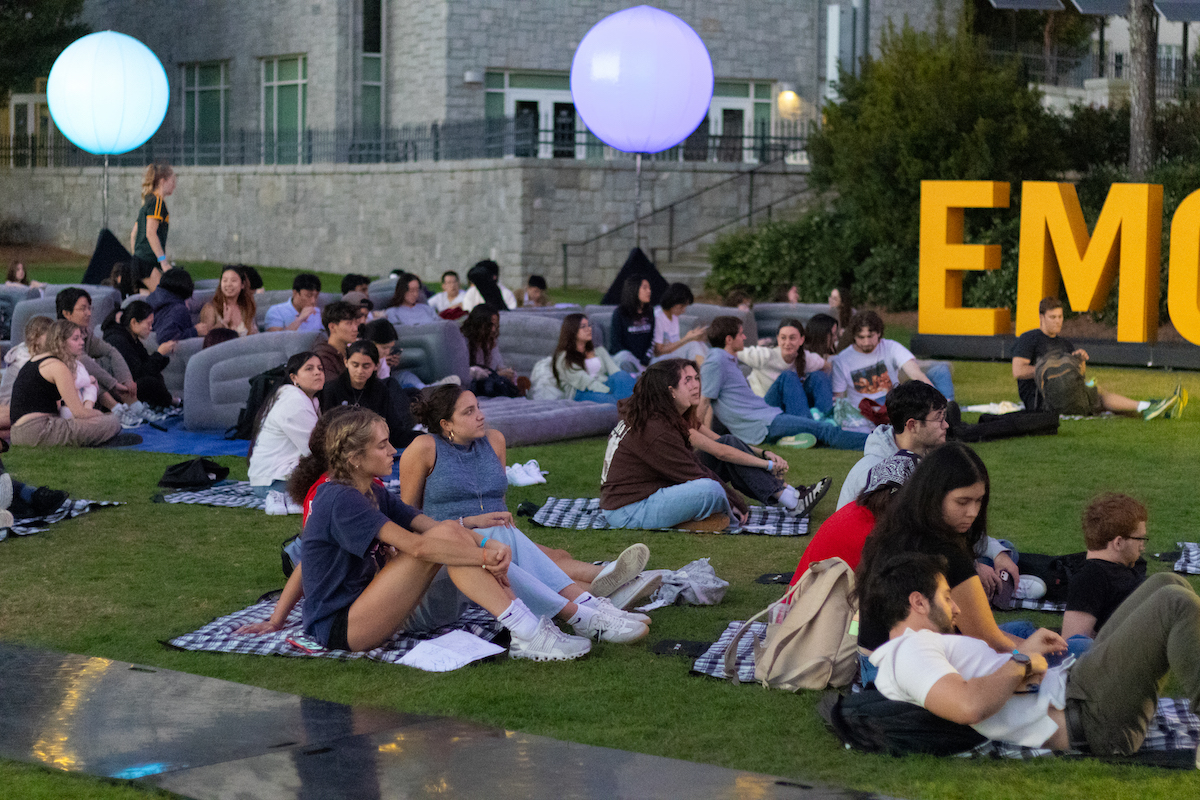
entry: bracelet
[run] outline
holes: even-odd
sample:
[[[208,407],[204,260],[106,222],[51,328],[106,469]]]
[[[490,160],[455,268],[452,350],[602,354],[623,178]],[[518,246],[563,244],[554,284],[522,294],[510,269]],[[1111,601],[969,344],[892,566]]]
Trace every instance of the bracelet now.
[[[490,539],[490,537],[485,536],[480,542],[479,547],[483,549],[486,545],[486,544]]]
[[[164,253],[164,255],[157,257],[157,262],[161,263],[166,261],[167,259],[165,255]]]

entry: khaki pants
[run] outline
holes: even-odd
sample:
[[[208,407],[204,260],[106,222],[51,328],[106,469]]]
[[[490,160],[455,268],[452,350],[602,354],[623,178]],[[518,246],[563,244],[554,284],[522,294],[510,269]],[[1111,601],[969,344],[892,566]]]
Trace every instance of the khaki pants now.
[[[56,415],[45,415],[34,417],[28,415],[12,427],[11,435],[12,444],[30,446],[77,446],[84,447],[101,445],[121,432],[121,422],[115,415],[104,414],[90,419],[74,419],[66,420]]]
[[[1174,675],[1195,708],[1200,706],[1200,598],[1183,578],[1168,572],[1152,575],[1124,601],[1106,622],[1092,646],[1070,670],[1067,697],[1080,703],[1083,732],[1093,752],[1098,755],[1131,755],[1140,748],[1157,704],[1158,694],[1169,670]]]

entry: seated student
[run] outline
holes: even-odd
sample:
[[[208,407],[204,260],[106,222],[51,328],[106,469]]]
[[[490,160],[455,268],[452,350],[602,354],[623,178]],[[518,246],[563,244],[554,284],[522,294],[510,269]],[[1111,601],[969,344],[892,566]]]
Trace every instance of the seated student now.
[[[691,444],[686,414],[692,410],[696,379],[694,368],[685,372],[683,360],[669,360],[652,365],[640,376],[629,400],[619,406],[622,417],[610,435],[601,476],[600,504],[611,527],[651,529],[679,527],[691,530],[719,531],[743,522],[749,507],[738,491],[724,486],[713,472],[702,466]]]
[[[869,472],[866,485],[854,502],[840,508],[824,521],[805,549],[790,583],[795,585],[812,564],[833,557],[841,558],[852,570],[858,566],[866,539],[875,526],[892,507],[897,494],[914,471],[918,462],[911,453],[904,452],[894,454],[875,465]]]
[[[250,286],[239,268],[233,265],[226,265],[222,271],[218,288],[211,300],[202,307],[199,320],[211,330],[218,328],[229,328],[241,336],[257,333],[256,315],[257,309]]]
[[[826,371],[826,359],[805,350],[805,328],[799,320],[789,318],[780,321],[775,347],[747,346],[737,353],[738,360],[752,369],[747,381],[752,391],[771,405],[798,416],[815,411],[826,418],[832,414],[833,400],[830,379]]]
[[[694,297],[689,287],[681,283],[674,283],[669,286],[661,297],[659,306],[654,309],[654,323],[652,343],[654,357],[652,361],[670,357],[690,359],[701,365],[710,348],[704,340],[707,327],[697,326],[681,336],[680,331],[680,317],[694,301]]]
[[[321,312],[322,325],[326,333],[326,341],[317,343],[311,350],[319,357],[327,381],[331,381],[344,371],[347,346],[358,339],[361,316],[361,307],[341,300],[329,304]]]
[[[386,309],[386,319],[396,325],[420,325],[437,321],[439,317],[436,311],[422,300],[422,288],[421,281],[417,276],[404,272],[397,282],[395,292]]]
[[[941,556],[948,560],[947,575],[953,599],[962,610],[957,626],[964,635],[979,639],[998,652],[1009,652],[1024,640],[1001,629],[996,623],[975,564],[976,555],[981,555],[986,537],[990,482],[986,468],[976,452],[961,443],[951,442],[933,450],[923,459],[899,493],[893,506],[867,538],[856,573],[856,583],[866,586],[874,579],[875,571],[890,556],[900,553],[917,552]],[[888,627],[869,613],[860,613],[859,640],[860,652],[870,653],[888,639]],[[869,665],[863,664],[864,682],[871,680]],[[1066,642],[1058,638],[1059,651],[1067,649]]]
[[[699,416],[710,428],[713,412],[730,431],[746,442],[757,444],[765,441],[812,446],[814,440],[839,449],[862,450],[866,440],[866,434],[844,431],[834,423],[814,421],[810,416],[796,416],[769,405],[752,392],[738,365],[736,354],[746,345],[742,321],[736,317],[720,316],[709,324],[708,339],[712,349],[701,368],[702,399]],[[790,438],[806,433],[813,437],[806,442]]]
[[[241,272],[250,286],[252,294],[260,294],[265,292],[265,286],[260,274],[255,267],[243,264],[237,264],[236,266]]]
[[[553,302],[547,292],[547,283],[544,277],[540,275],[531,275],[528,279],[521,305],[523,307],[539,308],[552,306]]]
[[[375,373],[380,361],[378,348],[371,341],[359,340],[345,347],[344,370],[335,378],[328,376],[320,395],[320,406],[323,413],[341,405],[366,408],[380,415],[388,425],[392,444],[399,449],[407,447],[418,434],[412,430],[417,423],[410,410],[411,398],[396,382],[379,380]]]
[[[156,290],[145,299],[154,313],[154,332],[158,340],[165,342],[201,337],[207,334],[209,326],[203,322],[192,324],[187,302],[194,292],[194,283],[189,273],[184,269],[176,267],[170,270],[162,277]]]
[[[954,391],[948,368],[940,362],[929,377],[919,367],[913,354],[904,346],[893,340],[882,338],[884,325],[879,315],[872,311],[856,313],[851,320],[850,329],[853,334],[853,344],[837,354],[833,367],[832,388],[835,397],[846,397],[856,409],[864,398],[880,403],[891,388],[899,383],[900,372],[912,380],[919,380],[937,388],[948,401],[954,400]]]
[[[1076,356],[1081,361],[1081,369],[1086,375],[1087,352],[1059,335],[1063,325],[1063,308],[1060,300],[1048,296],[1039,302],[1039,328],[1027,331],[1019,337],[1013,351],[1012,372],[1017,382],[1018,394],[1027,410],[1040,410],[1043,404],[1034,379],[1036,365],[1042,359],[1051,355],[1068,354]],[[1103,411],[1133,415],[1141,414],[1145,421],[1161,417],[1180,417],[1187,401],[1185,393],[1178,386],[1174,394],[1161,400],[1151,401],[1138,401],[1101,389],[1094,384],[1087,386],[1088,398],[1091,406],[1090,413],[1097,414]]]
[[[28,275],[24,263],[19,260],[12,260],[7,271],[5,286],[17,288],[24,287],[43,289],[48,284],[38,281],[31,281]]]
[[[354,273],[349,273],[341,280],[340,290],[343,297],[352,292],[357,292],[368,296],[371,280],[367,276]]]
[[[826,362],[822,370],[826,375],[831,377],[840,334],[840,329],[836,319],[826,314],[817,314],[810,318],[806,327],[805,346],[806,354],[811,353],[821,357]]]
[[[470,387],[476,395],[487,397],[505,396],[514,397],[520,393],[516,383],[517,377],[515,370],[505,365],[497,343],[499,334],[500,317],[499,312],[485,304],[474,307],[461,327],[461,331],[467,342],[472,382]]]
[[[148,353],[143,342],[151,333],[155,316],[148,303],[137,300],[119,310],[108,320],[103,328],[105,341],[114,347],[123,357],[138,384],[140,398],[151,407],[166,408],[176,404],[176,400],[165,385],[162,372],[169,364],[169,357],[176,349],[177,341],[162,341],[154,353]]]
[[[56,295],[56,318],[72,322],[82,330],[85,343],[84,351],[77,360],[82,364],[90,375],[96,379],[101,390],[122,402],[131,403],[137,401],[137,387],[129,367],[119,353],[100,337],[94,335],[92,329],[92,309],[91,296],[85,290],[75,287],[66,287]]]
[[[635,380],[631,374],[621,369],[604,348],[593,345],[591,324],[583,314],[575,313],[564,317],[560,330],[560,336],[551,360],[552,376],[567,399],[615,404],[632,393]]]
[[[858,309],[853,308],[853,301],[851,292],[848,286],[841,286],[831,289],[828,297],[829,315],[837,319],[839,332],[845,334],[846,341],[838,340],[839,350],[851,345],[852,336],[849,332],[853,329],[851,322]]]
[[[850,470],[843,484],[838,500],[839,509],[853,502],[866,485],[868,473],[873,466],[898,452],[913,453],[918,459],[945,442],[948,425],[946,418],[947,401],[933,386],[917,381],[909,381],[893,388],[885,397],[885,406],[892,424],[877,426],[868,437],[864,449],[864,456]]]
[[[402,348],[397,347],[398,335],[394,326],[385,319],[375,319],[361,326],[360,337],[375,344],[378,349],[380,357],[376,374],[380,380],[387,380],[399,366]],[[396,380],[398,384],[404,385],[402,380]],[[424,388],[423,384],[416,388]],[[412,375],[407,372],[402,374]],[[414,380],[420,381],[413,376]]]
[[[557,591],[541,579],[557,580],[540,550],[510,526],[508,512],[483,513],[439,523],[398,499],[373,481],[378,476],[391,475],[393,453],[384,421],[372,412],[361,409],[342,414],[331,424],[326,439],[329,479],[316,489],[302,539],[303,623],[306,632],[327,648],[364,651],[385,642],[396,630],[427,631],[455,621],[471,600],[495,616],[512,634],[510,657],[538,660],[568,660],[584,656],[590,649],[588,638],[563,634],[550,619],[552,613],[571,620],[578,630],[606,641],[634,641],[647,633],[646,626],[587,602],[579,604],[565,595],[583,598],[571,583]],[[376,547],[395,550],[380,569],[371,554]],[[511,548],[498,537],[502,534],[515,543]]]
[[[12,391],[17,375],[33,354],[44,351],[43,343],[45,335],[54,321],[48,317],[42,316],[34,316],[26,323],[23,341],[4,354],[3,361],[5,366],[0,382],[0,431],[7,431],[11,424],[9,409],[11,403]]]
[[[448,270],[442,274],[441,279],[442,291],[431,296],[428,302],[429,306],[443,318],[454,319],[466,313],[461,307],[466,295],[461,291],[461,284],[459,276],[454,270]],[[446,313],[452,309],[458,310],[452,316]]]
[[[320,310],[317,306],[321,289],[321,283],[318,277],[312,274],[302,273],[294,278],[292,288],[292,299],[269,307],[265,319],[266,331],[277,331],[288,330],[295,331],[316,332],[322,330]]]
[[[436,520],[456,519],[475,513],[500,513],[510,520],[504,528],[479,532],[499,539],[529,559],[543,575],[542,582],[577,603],[598,608],[636,624],[628,626],[630,635],[641,636],[640,627],[650,624],[649,616],[617,610],[605,597],[638,576],[648,557],[648,548],[639,544],[627,549],[609,567],[578,561],[565,551],[536,546],[552,565],[536,554],[521,552],[526,544],[534,544],[512,526],[505,499],[508,484],[505,472],[506,443],[502,433],[488,428],[482,409],[473,393],[451,384],[425,390],[414,404],[414,412],[430,433],[419,437],[401,456],[399,468],[402,499]],[[562,602],[553,598],[553,607],[543,610],[549,614]],[[577,633],[591,636],[577,625]]]
[[[302,456],[308,453],[308,439],[320,413],[317,398],[325,383],[321,361],[315,353],[305,351],[291,356],[286,363],[286,374],[264,404],[256,419],[248,455],[249,461],[248,476],[251,487],[255,494],[268,500],[268,510],[272,515],[289,513],[284,500],[288,477]]]
[[[626,279],[622,288],[621,301],[612,313],[609,337],[614,360],[626,370],[638,371],[648,365],[653,354],[655,317],[651,301],[652,291],[650,281],[636,274]]]
[[[734,289],[727,294],[722,304],[724,307],[735,308],[742,311],[748,311],[752,310],[754,303],[753,297],[748,292],[738,289]]]
[[[121,435],[121,423],[117,415],[105,414],[94,408],[85,408],[75,387],[75,362],[83,352],[85,344],[82,329],[70,321],[61,319],[54,322],[46,333],[44,341],[46,352],[36,354],[23,366],[14,383],[10,415],[13,421],[11,439],[14,445],[41,446],[92,446],[133,444],[141,442],[139,435]],[[67,406],[72,413],[72,419],[64,419],[58,414],[60,404]]]
[[[1170,671],[1193,704],[1200,703],[1200,598],[1183,577],[1167,573],[1153,575],[1118,608],[1090,650],[1071,665],[1049,666],[1045,655],[1061,652],[1061,638],[1043,628],[1013,649],[995,652],[979,639],[952,634],[960,612],[947,582],[945,561],[933,555],[907,553],[882,564],[870,583],[858,585],[860,608],[886,630],[888,638],[869,659],[878,669],[875,685],[886,698],[916,704],[942,718],[971,727],[990,739],[1056,750],[1075,749],[1096,756],[1132,755],[1141,748],[1160,689]]]
[[[471,285],[465,293],[461,306],[466,313],[475,307],[485,302],[498,309],[515,310],[518,306],[517,299],[514,293],[500,282],[500,266],[493,260],[488,259],[476,263],[468,273],[468,279]]]
[[[1095,638],[1115,611],[1146,579],[1146,564],[1142,556],[1146,548],[1148,514],[1144,505],[1125,494],[1107,493],[1095,498],[1082,513],[1082,524],[1087,551],[1085,564],[1070,580],[1062,633],[1068,640],[1076,636]]]

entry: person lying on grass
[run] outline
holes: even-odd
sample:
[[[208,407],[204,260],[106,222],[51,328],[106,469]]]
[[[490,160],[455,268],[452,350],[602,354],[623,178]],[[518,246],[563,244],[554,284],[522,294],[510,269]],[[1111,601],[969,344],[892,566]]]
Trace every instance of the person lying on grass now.
[[[402,500],[436,520],[448,520],[475,513],[502,513],[510,520],[501,530],[483,532],[517,548],[509,539],[515,530],[506,503],[506,440],[501,432],[487,427],[483,410],[474,394],[454,384],[425,389],[413,406],[417,419],[430,433],[419,437],[402,454],[399,467]],[[596,604],[608,606],[607,596],[636,577],[645,564],[650,552],[642,543],[631,546],[606,568],[573,559],[568,551],[538,547],[562,573],[551,582],[565,598],[576,600],[585,593],[592,595]],[[645,579],[641,597],[657,585]],[[648,625],[650,618],[639,614],[635,619]]]
[[[997,653],[983,640],[953,634],[960,611],[946,576],[948,562],[941,556],[910,552],[888,557],[858,589],[860,608],[888,631],[888,639],[873,652],[870,660],[878,669],[875,685],[887,699],[917,704],[943,719],[969,726],[990,739],[1056,750],[1074,749],[1099,756],[1132,755],[1141,748],[1159,691],[1170,671],[1194,706],[1200,702],[1200,599],[1184,578],[1167,572],[1151,576],[1117,608],[1089,651],[1076,660],[1051,667],[1045,656],[1061,651],[1061,637],[1042,628],[1013,648]]]
[[[518,565],[512,565],[512,551],[494,538],[470,531],[512,522],[507,512],[477,515],[439,524],[390,495],[376,477],[390,474],[393,448],[376,437],[387,437],[386,423],[371,411],[349,407],[331,410],[322,451],[300,468],[310,479],[321,466],[317,461],[324,454],[328,476],[322,475],[307,493],[302,556],[269,620],[240,628],[237,633],[264,633],[279,630],[301,596],[319,597],[305,604],[304,630],[328,648],[369,649],[385,641],[397,629],[423,631],[449,624],[459,617],[469,598],[496,616],[514,636],[513,657],[563,661],[585,655],[591,647],[586,639],[561,633],[546,616],[539,620],[513,592],[539,604],[553,603],[554,593]],[[629,625],[629,615],[610,611],[577,594],[580,604],[562,600],[561,615],[605,641],[633,641],[646,634],[645,624]],[[537,548],[526,539],[519,544],[522,556]],[[303,496],[296,488],[300,475],[292,476],[293,497]],[[462,565],[482,565],[485,571],[461,570]],[[382,521],[375,537],[367,538],[376,521]],[[318,577],[311,577],[314,556]],[[478,580],[484,574],[491,582]]]

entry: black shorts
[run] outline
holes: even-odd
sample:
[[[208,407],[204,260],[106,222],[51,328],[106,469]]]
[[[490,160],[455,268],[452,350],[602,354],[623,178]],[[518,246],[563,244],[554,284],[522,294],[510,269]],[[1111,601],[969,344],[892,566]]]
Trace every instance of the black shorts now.
[[[348,626],[348,615],[350,606],[347,606],[335,613],[329,635],[327,645],[328,649],[350,650],[347,638]]]

